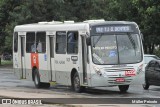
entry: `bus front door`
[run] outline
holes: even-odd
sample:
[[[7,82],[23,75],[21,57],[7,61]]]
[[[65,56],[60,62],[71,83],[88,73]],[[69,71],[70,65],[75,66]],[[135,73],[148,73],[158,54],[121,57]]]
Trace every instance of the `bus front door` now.
[[[25,50],[24,52],[25,48],[25,37],[23,36],[21,36],[21,62],[22,74],[22,78],[25,79],[26,79],[26,75],[25,62]]]
[[[50,52],[50,67],[51,73],[50,71],[51,77],[51,81],[55,81],[55,68],[54,61],[55,63],[54,56],[54,36],[49,36],[49,43],[50,47],[49,45],[50,49],[49,48]]]
[[[82,68],[83,74],[82,72],[83,76],[83,84],[87,84],[87,61],[88,61],[87,57],[88,53],[87,55],[88,51],[87,53],[87,48],[85,36],[81,35],[81,39],[82,43],[81,41],[82,47],[82,57],[81,55],[82,59]]]

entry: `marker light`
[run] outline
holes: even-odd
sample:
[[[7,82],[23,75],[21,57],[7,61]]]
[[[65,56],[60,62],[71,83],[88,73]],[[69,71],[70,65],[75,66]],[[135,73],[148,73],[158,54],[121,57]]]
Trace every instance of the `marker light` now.
[[[99,68],[95,66],[93,66],[94,69],[97,74],[101,76],[102,74],[100,68]]]

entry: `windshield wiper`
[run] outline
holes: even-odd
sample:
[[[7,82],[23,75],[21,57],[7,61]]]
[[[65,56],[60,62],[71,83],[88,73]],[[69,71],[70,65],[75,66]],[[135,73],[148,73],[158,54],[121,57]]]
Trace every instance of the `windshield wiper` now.
[[[98,43],[102,36],[102,33],[98,38],[96,42],[94,44],[93,42],[93,46],[95,49],[95,45]]]
[[[129,32],[128,34],[127,34],[129,39],[131,43],[133,48],[134,48],[135,54],[136,56],[136,50],[135,52],[136,46],[136,44],[133,38]]]

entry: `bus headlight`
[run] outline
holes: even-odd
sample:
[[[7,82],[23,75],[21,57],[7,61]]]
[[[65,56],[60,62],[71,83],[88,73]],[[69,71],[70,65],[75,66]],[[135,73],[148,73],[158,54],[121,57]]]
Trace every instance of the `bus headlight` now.
[[[93,66],[94,70],[97,74],[101,76],[102,74],[100,68],[99,68],[95,66]]]
[[[138,67],[137,72],[137,74],[140,74],[141,73],[143,68],[143,64],[142,64]]]

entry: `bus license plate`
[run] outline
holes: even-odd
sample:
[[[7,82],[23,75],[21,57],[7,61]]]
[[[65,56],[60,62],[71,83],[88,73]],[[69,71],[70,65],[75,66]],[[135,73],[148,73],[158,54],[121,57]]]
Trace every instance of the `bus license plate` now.
[[[123,78],[118,78],[117,77],[116,82],[125,82],[125,79]]]
[[[136,74],[135,75],[135,70],[127,70],[129,71],[125,71],[125,76],[135,76]]]

